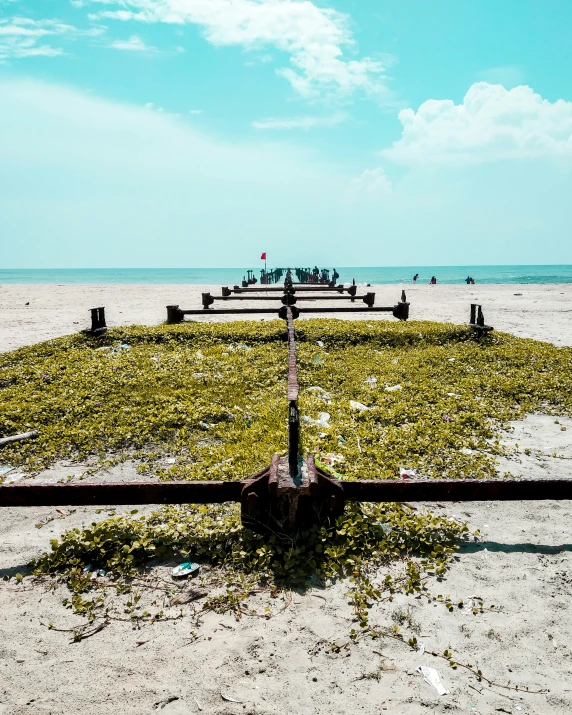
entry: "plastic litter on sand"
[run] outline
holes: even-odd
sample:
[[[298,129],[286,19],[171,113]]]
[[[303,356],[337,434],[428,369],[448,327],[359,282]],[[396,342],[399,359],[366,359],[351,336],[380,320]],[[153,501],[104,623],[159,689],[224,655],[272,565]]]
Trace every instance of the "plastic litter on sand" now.
[[[181,578],[189,576],[195,573],[199,570],[199,565],[195,563],[191,562],[185,562],[180,564],[174,568],[171,574],[173,578]]]
[[[425,681],[430,685],[436,689],[439,695],[445,695],[451,693],[442,684],[438,672],[433,668],[425,666],[419,666],[417,669],[418,672],[422,674]]]

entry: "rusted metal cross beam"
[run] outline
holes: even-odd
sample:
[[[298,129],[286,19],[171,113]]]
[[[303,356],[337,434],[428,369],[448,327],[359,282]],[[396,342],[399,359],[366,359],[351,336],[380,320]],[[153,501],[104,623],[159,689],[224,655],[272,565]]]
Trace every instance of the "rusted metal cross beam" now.
[[[187,481],[183,482],[75,484],[24,484],[0,485],[0,507],[85,505],[198,504],[233,502],[241,501],[245,492],[264,477],[268,477],[271,467],[268,467],[244,481],[228,482],[215,481],[201,482]],[[334,481],[344,501],[377,502],[436,502],[572,500],[572,479],[428,480],[422,481],[382,480]]]
[[[335,286],[321,285],[293,284],[290,288],[283,286],[258,286],[240,287],[235,285],[232,289],[225,287],[222,288],[223,295],[228,292],[228,296],[232,293],[241,294],[245,294],[273,292],[323,292],[347,293],[351,295],[357,293],[357,285],[351,285],[346,287],[342,284]]]

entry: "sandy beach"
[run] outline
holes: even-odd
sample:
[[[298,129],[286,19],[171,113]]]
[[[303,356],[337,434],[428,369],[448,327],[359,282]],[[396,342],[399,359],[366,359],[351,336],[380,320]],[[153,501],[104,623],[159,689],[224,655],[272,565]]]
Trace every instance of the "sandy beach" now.
[[[177,304],[184,309],[201,309],[201,293],[207,292],[220,296],[220,286],[204,285],[143,285],[121,284],[97,285],[38,285],[6,284],[0,286],[0,352],[75,332],[89,325],[89,308],[105,306],[108,326],[116,326],[133,324],[156,325],[166,320],[166,305]],[[410,319],[460,323],[468,322],[471,302],[482,303],[486,322],[498,329],[518,336],[553,342],[558,345],[572,345],[572,284],[520,285],[387,285],[367,287],[363,284],[359,286],[360,294],[371,291],[376,292],[376,305],[393,305],[398,301],[403,288],[410,303]],[[364,314],[356,317],[372,319],[394,319],[382,314]],[[210,316],[206,313],[197,320],[232,319],[226,316]],[[239,304],[244,307],[260,307],[260,303],[245,301]],[[320,307],[320,302],[313,302],[313,306]]]
[[[189,638],[191,627],[187,619],[153,624],[140,630],[119,622],[81,643],[70,643],[69,634],[48,629],[48,622],[70,629],[82,620],[62,606],[63,586],[49,591],[26,579],[0,581],[0,715],[134,713],[208,713],[272,715],[319,715],[456,713],[563,715],[572,712],[572,574],[571,503],[537,502],[424,504],[418,506],[462,520],[482,535],[464,544],[443,583],[434,585],[434,591],[466,604],[482,599],[486,612],[474,616],[469,608],[449,610],[415,597],[398,596],[393,603],[378,603],[372,610],[372,621],[385,627],[405,620],[427,652],[413,651],[392,639],[349,641],[352,616],[345,582],[293,596],[273,618],[244,617],[238,622],[228,615],[205,614],[197,640]],[[105,305],[108,325],[157,324],[165,320],[167,303],[199,309],[201,292],[219,293],[219,287],[191,285],[13,285],[0,286],[0,352],[71,333],[89,325],[89,308]],[[482,303],[486,322],[501,331],[562,346],[572,346],[572,285],[394,286],[372,286],[378,304],[395,304],[403,287],[411,304],[410,318],[466,324],[471,302]],[[502,438],[512,449],[512,458],[499,460],[498,471],[537,478],[569,478],[572,455],[572,420],[535,414],[503,431]],[[49,548],[49,541],[71,527],[83,527],[107,514],[96,515],[93,507],[61,512],[47,508],[0,509],[0,578],[26,572],[27,562]],[[427,651],[453,649],[459,661],[475,663],[491,681],[543,691],[536,695],[488,685],[461,667],[454,671]],[[39,482],[54,481],[72,472],[79,477],[87,465],[65,463],[29,479]],[[450,694],[439,696],[415,669],[422,665],[436,668]],[[96,477],[107,480],[138,479],[134,465],[127,463]],[[364,314],[368,320],[388,318]]]

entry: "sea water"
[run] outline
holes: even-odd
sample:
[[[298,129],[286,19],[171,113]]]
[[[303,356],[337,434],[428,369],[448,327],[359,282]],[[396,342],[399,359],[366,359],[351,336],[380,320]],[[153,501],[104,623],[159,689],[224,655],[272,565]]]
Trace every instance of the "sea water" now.
[[[419,273],[418,283],[428,283],[433,275],[439,283],[450,284],[463,283],[469,275],[479,284],[513,284],[572,283],[572,265],[492,265],[487,266],[417,266],[395,267],[351,267],[335,266],[340,276],[339,282],[351,282],[354,278],[357,283],[386,284],[410,283],[414,274]],[[16,283],[33,284],[187,284],[232,285],[239,284],[247,272],[247,268],[80,268],[76,269],[0,269],[0,284]],[[251,267],[259,279],[260,265]],[[330,269],[334,266],[319,266]],[[274,268],[269,263],[268,270]]]

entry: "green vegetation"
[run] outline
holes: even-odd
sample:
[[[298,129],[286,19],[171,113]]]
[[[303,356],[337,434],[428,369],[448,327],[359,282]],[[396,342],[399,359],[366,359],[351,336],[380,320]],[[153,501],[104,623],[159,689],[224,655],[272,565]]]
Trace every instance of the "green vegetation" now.
[[[79,334],[0,355],[0,390],[3,404],[0,436],[39,427],[41,438],[4,449],[3,459],[33,472],[62,459],[138,459],[141,469],[168,479],[241,479],[265,466],[275,452],[286,447],[286,413],[284,405],[287,348],[280,338],[285,324],[275,321],[264,323],[191,324],[150,328],[136,327],[111,330],[100,343]],[[314,320],[297,322],[301,413],[316,422],[321,411],[331,414],[329,429],[306,422],[303,427],[304,449],[321,455],[336,454],[336,470],[348,478],[396,478],[400,467],[415,469],[429,477],[489,477],[494,474],[495,424],[538,409],[569,414],[572,406],[572,350],[496,333],[485,345],[473,341],[463,327],[437,324]],[[371,408],[365,412],[350,408],[350,399]],[[166,466],[165,457],[175,458],[175,464]]]
[[[273,453],[286,449],[286,344],[282,341],[283,322],[194,324],[113,329],[99,342],[79,334],[0,355],[1,436],[39,427],[41,437],[4,449],[3,461],[37,472],[60,459],[91,459],[101,465],[135,458],[140,470],[167,479],[242,479],[268,464]],[[478,344],[464,327],[436,324],[314,320],[297,322],[298,358],[304,451],[313,452],[321,463],[345,478],[398,478],[403,467],[429,477],[486,478],[495,475],[495,456],[503,452],[494,432],[503,423],[539,409],[556,415],[572,413],[572,350],[497,333]],[[187,556],[225,572],[226,590],[207,599],[207,608],[239,611],[252,588],[277,589],[349,575],[353,581],[352,596],[357,622],[367,629],[369,604],[398,590],[427,595],[427,575],[442,576],[466,527],[449,520],[396,505],[353,505],[332,528],[320,527],[294,537],[261,537],[241,528],[236,506],[167,507],[147,516],[114,516],[84,530],[67,532],[35,565],[36,573],[63,575],[74,595],[69,604],[94,619],[102,598],[89,601],[79,595],[99,586],[84,569],[105,569],[106,577],[129,584],[150,560]],[[375,584],[370,579],[372,564],[405,563],[404,575]],[[132,603],[131,619],[157,618]]]

